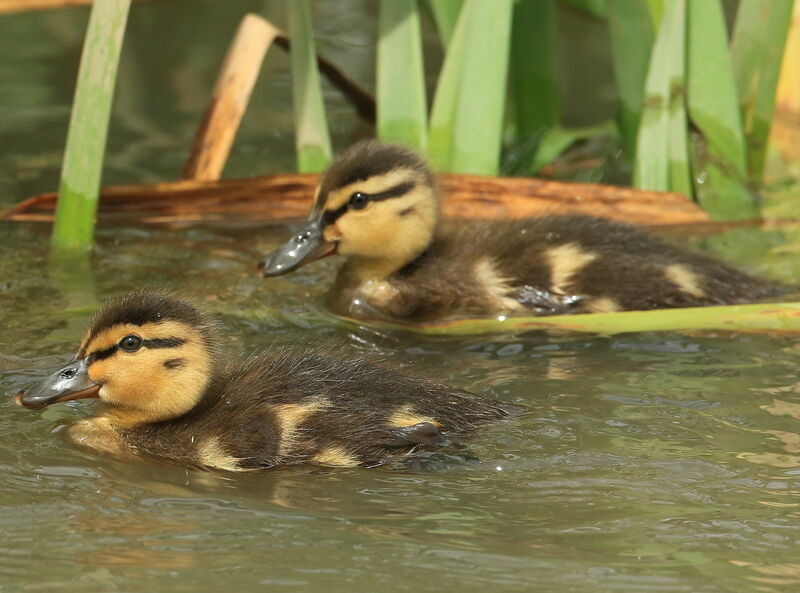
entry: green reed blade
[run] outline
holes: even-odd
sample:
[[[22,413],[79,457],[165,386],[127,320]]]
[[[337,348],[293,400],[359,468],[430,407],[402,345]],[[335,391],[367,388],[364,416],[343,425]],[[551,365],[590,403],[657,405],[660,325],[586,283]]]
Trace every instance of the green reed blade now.
[[[654,36],[651,14],[647,4],[639,0],[608,0],[607,9],[613,61],[618,91],[620,98],[619,125],[626,154],[632,159],[636,152],[636,141],[641,115],[645,84]]]
[[[687,26],[686,0],[670,0],[670,5],[665,13],[665,19],[669,18],[672,23],[672,33],[670,53],[669,94],[669,165],[670,191],[677,192],[691,197],[693,193],[689,157],[688,123],[686,108],[686,40]]]
[[[645,97],[637,140],[634,182],[637,187],[652,190],[675,191],[691,195],[685,105],[684,63],[685,51],[685,0],[668,0],[663,20],[654,44],[645,85]]]
[[[330,162],[332,151],[318,68],[308,0],[288,0],[287,5],[290,37],[291,41],[291,62],[295,125],[295,143],[297,156],[298,170],[303,173],[324,171]]]
[[[91,11],[82,53],[61,174],[58,200],[51,240],[53,250],[88,250],[92,243],[109,119],[119,58],[131,0],[95,0]]]
[[[434,167],[454,172],[495,175],[498,171],[505,104],[510,35],[513,0],[466,0],[448,48],[438,83],[431,116],[429,143],[429,156]]]
[[[423,153],[427,143],[427,112],[425,90],[425,81],[417,0],[381,0],[379,7],[379,32],[377,46],[377,70],[376,74],[377,96],[377,125],[378,137],[382,140],[401,143]]]
[[[448,46],[451,40],[464,0],[427,0],[427,5],[432,15],[444,47]]]
[[[698,132],[694,137],[694,150],[695,192],[701,205],[716,221],[758,218],[758,205],[745,185],[746,173],[746,147],[741,122],[728,42],[728,37],[721,3],[717,0],[688,0],[688,107],[691,120]]]
[[[460,88],[460,79],[466,54],[463,48],[469,41],[465,38],[467,34],[467,19],[465,15],[466,11],[462,9],[460,13],[450,41],[446,49],[445,58],[441,68],[432,105],[430,117],[428,145],[428,156],[431,166],[438,171],[449,170],[451,166],[454,136],[453,131]]]
[[[556,13],[554,0],[518,0],[513,15],[511,73],[516,121],[517,141],[521,143],[531,142],[531,138],[558,124],[560,117],[559,87],[556,60]]]
[[[766,158],[767,143],[775,105],[775,95],[792,12],[793,0],[748,0],[739,2],[731,45],[734,72],[747,142],[748,173],[751,177],[759,181],[762,177]]]
[[[800,302],[740,305],[640,311],[535,317],[514,317],[494,319],[466,319],[422,324],[416,325],[391,322],[366,322],[347,319],[348,323],[386,330],[403,330],[426,335],[456,336],[546,330],[581,332],[609,335],[634,332],[667,331],[723,330],[741,332],[800,332]]]
[[[605,18],[607,15],[607,2],[603,0],[567,0],[567,2],[585,11],[598,18]]]
[[[665,3],[671,0],[646,0],[652,25],[654,30],[658,30],[662,22],[666,7],[665,8]]]

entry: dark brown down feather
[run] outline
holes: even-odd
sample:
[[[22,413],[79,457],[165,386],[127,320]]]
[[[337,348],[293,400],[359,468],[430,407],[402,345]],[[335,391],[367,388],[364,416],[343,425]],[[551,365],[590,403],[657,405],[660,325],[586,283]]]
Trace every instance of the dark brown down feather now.
[[[393,457],[409,453],[421,446],[440,444],[441,439],[428,440],[429,433],[408,433],[388,425],[388,419],[399,407],[412,406],[415,413],[436,420],[443,439],[461,436],[488,422],[499,420],[520,412],[516,406],[486,399],[431,381],[407,376],[361,360],[332,357],[322,352],[283,348],[268,351],[245,361],[231,363],[218,376],[196,408],[184,416],[166,421],[144,425],[122,433],[124,440],[142,453],[190,464],[199,463],[199,447],[208,436],[218,437],[226,453],[241,460],[241,470],[267,468],[278,465],[312,463],[315,455],[332,447],[340,448],[357,459],[359,464],[373,466]],[[275,412],[277,406],[308,404],[327,399],[328,405],[309,416],[297,426],[298,436],[290,448],[279,455],[283,433]]]
[[[350,316],[402,318],[417,321],[447,317],[492,315],[501,313],[483,285],[476,281],[475,266],[482,260],[491,262],[498,276],[506,280],[511,289],[507,294],[524,308],[515,314],[543,315],[592,312],[592,304],[600,298],[613,299],[619,310],[639,310],[747,303],[773,297],[790,290],[780,284],[755,277],[713,258],[681,248],[629,224],[583,215],[561,215],[532,219],[498,222],[442,221],[425,253],[388,278],[387,282],[399,293],[387,304],[363,303],[354,306],[359,283],[350,273],[348,262],[343,265],[329,294],[328,305],[338,313]],[[565,287],[553,287],[551,266],[546,256],[549,250],[569,244],[576,245],[583,251],[597,256],[588,263],[578,268]],[[692,294],[667,279],[664,268],[674,264],[685,266],[697,277],[702,295]]]
[[[487,422],[504,418],[518,410],[515,406],[484,399],[430,380],[410,376],[364,359],[359,353],[349,357],[339,348],[272,348],[245,360],[221,359],[216,344],[214,324],[199,306],[161,291],[140,290],[110,302],[93,320],[75,360],[18,397],[18,404],[37,408],[80,396],[99,397],[102,403],[94,416],[72,423],[64,433],[76,444],[103,452],[127,456],[150,456],[192,465],[235,471],[244,471],[290,464],[313,463],[333,466],[376,465],[419,448],[438,446]]]

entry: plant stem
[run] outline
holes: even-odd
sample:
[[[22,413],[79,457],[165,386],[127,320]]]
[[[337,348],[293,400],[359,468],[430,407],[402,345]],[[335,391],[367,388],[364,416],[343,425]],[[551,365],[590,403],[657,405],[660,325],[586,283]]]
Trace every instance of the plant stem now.
[[[95,0],[92,7],[83,48],[60,180],[59,197],[51,240],[52,249],[83,252],[91,248],[110,113],[120,52],[131,0]]]

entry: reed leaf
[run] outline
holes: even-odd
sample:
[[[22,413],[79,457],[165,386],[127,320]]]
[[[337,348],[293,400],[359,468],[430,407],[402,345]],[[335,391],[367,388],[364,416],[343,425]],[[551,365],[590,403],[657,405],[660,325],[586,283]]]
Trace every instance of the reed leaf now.
[[[690,167],[687,110],[686,109],[686,18],[686,0],[670,0],[670,4],[665,11],[664,19],[671,19],[672,33],[670,51],[669,98],[669,166],[670,190],[692,197],[693,192]]]
[[[731,45],[734,72],[747,145],[748,172],[752,178],[759,180],[763,177],[768,137],[775,106],[775,96],[792,10],[793,0],[747,0],[739,2]]]
[[[755,218],[759,215],[756,203],[746,186],[746,150],[740,117],[723,10],[719,0],[688,0],[688,107],[691,120],[698,132],[693,139],[694,147],[693,162],[695,195],[705,210],[716,220],[731,220]]]
[[[531,142],[531,138],[558,124],[560,117],[559,85],[556,61],[556,12],[554,0],[519,0],[514,10],[512,35],[511,74],[513,85],[513,99],[515,110],[517,141],[524,144]]]
[[[435,168],[464,173],[496,175],[499,163],[505,102],[512,9],[513,0],[466,0],[460,14],[451,42],[448,46],[444,64],[439,79],[432,109],[429,140],[429,157]]]
[[[634,183],[639,188],[653,190],[691,192],[688,165],[688,147],[684,101],[685,0],[668,0],[664,16],[653,47],[645,85],[645,97],[638,136],[634,174]]]
[[[426,3],[432,15],[441,40],[444,47],[448,46],[451,40],[464,0],[427,0]]]
[[[540,317],[516,317],[492,319],[468,319],[426,323],[417,325],[389,322],[365,322],[357,320],[346,320],[350,323],[382,330],[403,330],[425,335],[452,336],[508,333],[538,330],[568,331],[610,335],[632,332],[718,330],[741,332],[800,332],[800,303],[785,303],[738,305],[610,313],[602,313]]]
[[[291,46],[291,63],[295,126],[295,140],[298,168],[301,173],[319,172],[326,169],[331,160],[332,152],[318,68],[308,0],[288,0],[287,5],[290,37],[292,41]]]
[[[379,7],[379,33],[377,45],[377,128],[379,138],[386,141],[401,143],[423,153],[427,144],[427,112],[425,90],[425,81],[417,0],[381,0]]]
[[[646,0],[647,5],[654,30],[658,30],[662,22],[665,11],[665,3],[672,1],[670,0]]]
[[[577,141],[606,136],[616,136],[616,128],[613,121],[607,120],[594,125],[578,128],[565,128],[557,126],[547,131],[543,136],[538,146],[530,171],[533,176],[545,166],[553,162],[565,151]]]
[[[645,84],[654,36],[650,10],[647,4],[639,0],[607,0],[607,20],[610,32],[612,55],[618,91],[620,97],[619,126],[626,154],[632,159],[636,152],[636,141],[641,115]]]
[[[607,14],[607,3],[603,0],[566,0],[568,4],[571,4],[587,12],[597,18],[605,18]]]
[[[91,247],[111,108],[120,53],[131,0],[95,0],[91,11],[82,53],[61,174],[56,215],[51,240],[53,250],[70,251],[86,251]]]

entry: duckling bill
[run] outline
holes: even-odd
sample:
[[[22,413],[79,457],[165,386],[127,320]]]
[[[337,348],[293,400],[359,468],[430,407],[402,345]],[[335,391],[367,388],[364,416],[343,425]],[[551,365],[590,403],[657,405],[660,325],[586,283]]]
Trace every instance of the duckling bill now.
[[[113,301],[94,318],[73,360],[33,387],[16,395],[17,404],[36,409],[73,399],[98,398],[101,403],[93,416],[67,426],[66,433],[71,442],[97,451],[127,457],[155,457],[189,465],[232,471],[249,471],[291,464],[313,464],[329,466],[372,466],[425,447],[435,447],[491,421],[497,421],[517,411],[514,406],[480,398],[429,380],[410,377],[359,359],[334,358],[317,349],[274,348],[244,360],[222,360],[213,326],[204,312],[188,301],[161,292],[141,291]]]
[[[261,262],[264,276],[284,275],[314,260],[337,253],[346,258],[328,295],[328,306],[344,316],[425,321],[439,318],[497,315],[547,315],[734,304],[770,298],[788,290],[781,285],[752,276],[715,259],[677,247],[632,225],[584,215],[564,215],[500,222],[440,220],[438,195],[432,174],[421,157],[401,147],[370,141],[354,145],[335,160],[323,177],[306,226]]]

